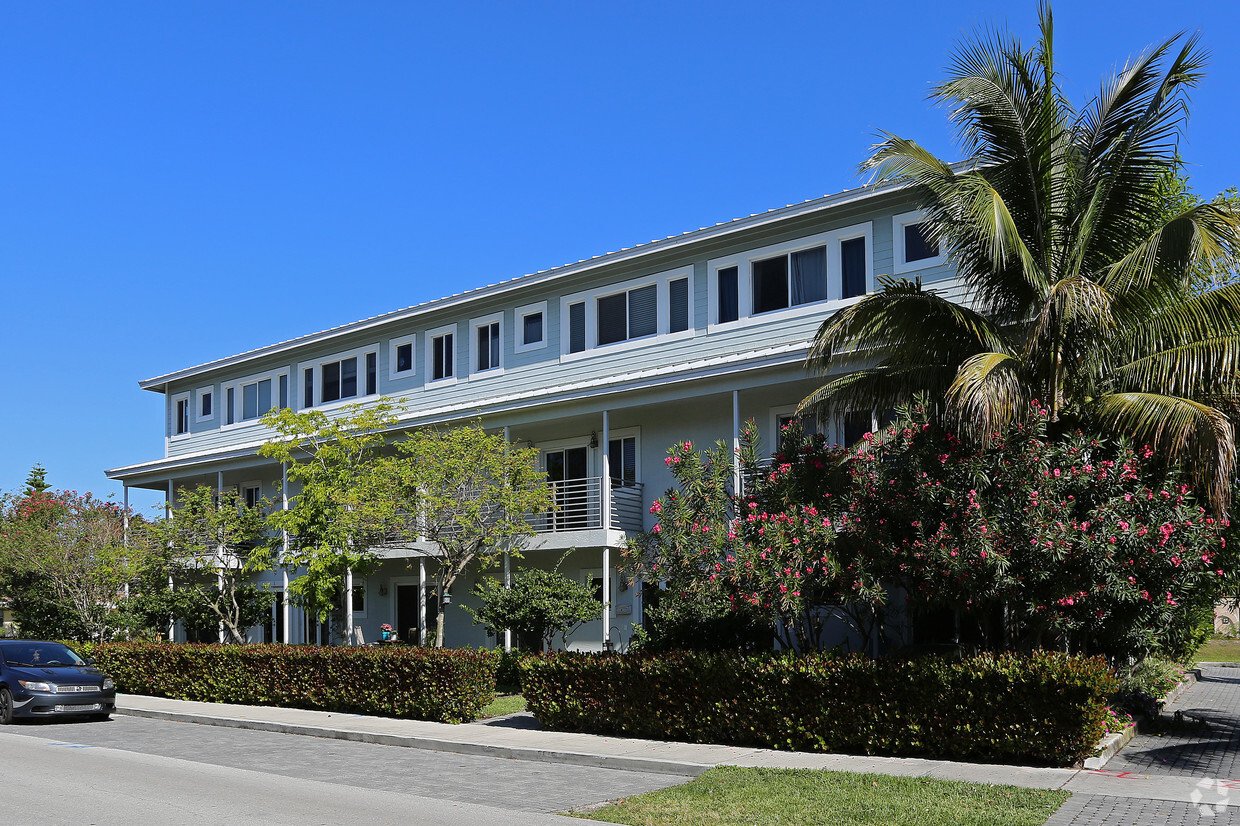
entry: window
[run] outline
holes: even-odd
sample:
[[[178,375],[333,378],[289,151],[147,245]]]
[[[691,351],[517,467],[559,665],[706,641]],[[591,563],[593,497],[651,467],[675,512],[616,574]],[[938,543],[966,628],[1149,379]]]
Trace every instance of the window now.
[[[597,602],[601,605],[604,603],[604,582],[601,569],[582,570],[582,582],[587,588],[591,589]]]
[[[289,407],[289,373],[286,369],[245,378],[225,386],[223,415],[226,426],[255,420],[271,410]]]
[[[945,262],[945,257],[941,252],[938,245],[928,237],[924,213],[920,211],[913,211],[894,216],[892,220],[893,232],[893,272],[898,274],[940,265]]]
[[[564,355],[578,354],[602,347],[625,349],[631,346],[643,346],[651,339],[670,335],[689,336],[693,334],[691,322],[692,267],[683,267],[676,270],[565,297],[562,301],[562,318],[567,317],[567,335],[560,340]]]
[[[631,339],[655,335],[657,331],[657,285],[651,285],[597,299],[597,344],[601,346]]]
[[[174,436],[184,435],[190,433],[190,398],[188,393],[173,398],[171,403],[172,409],[172,424],[171,431]]]
[[[455,379],[455,352],[454,348],[455,324],[428,332],[428,374],[430,382],[444,382]]]
[[[871,411],[854,411],[845,414],[843,418],[843,445],[851,446],[862,440],[865,434],[873,431],[873,415]]]
[[[669,325],[667,330],[671,333],[681,332],[689,329],[689,282],[687,278],[681,278],[669,282]]]
[[[569,343],[568,349],[570,353],[584,352],[586,345],[585,303],[580,302],[569,305],[570,328]]]
[[[783,442],[786,434],[785,427],[794,422],[798,423],[805,434],[810,435],[822,433],[816,416],[809,414],[797,415],[795,406],[789,406],[771,409],[772,421],[774,428],[771,441],[772,451],[777,452],[783,449]]]
[[[709,327],[739,322],[747,318],[777,312],[794,317],[822,311],[812,305],[855,297],[867,293],[871,285],[873,264],[872,224],[868,222],[746,252],[734,256],[707,261]]]
[[[378,390],[378,346],[335,355],[312,366],[303,368],[303,407],[307,408],[376,394]],[[286,380],[280,388],[281,399],[287,399],[288,387]]]
[[[716,274],[718,303],[717,309],[718,323],[722,324],[737,321],[739,316],[738,266],[730,266],[719,269]]]
[[[262,500],[261,483],[255,482],[242,484],[240,488],[241,500],[245,507],[251,509],[258,508]]]
[[[351,600],[352,611],[355,616],[365,614],[366,608],[366,589],[364,585],[355,585],[352,587]]]
[[[636,455],[636,437],[629,436],[609,440],[608,455],[609,473],[613,486],[633,486],[637,480]]]
[[[394,379],[412,377],[416,372],[415,367],[416,361],[415,336],[407,336],[402,338],[394,339],[389,342],[389,378]]]
[[[520,307],[515,311],[516,327],[514,346],[514,351],[519,353],[544,348],[547,340],[547,302],[541,302]]]
[[[499,371],[501,367],[503,313],[498,313],[483,318],[475,319],[471,322],[473,351],[471,357],[472,375],[490,371]]]
[[[214,387],[205,387],[196,391],[197,401],[195,408],[195,414],[196,421],[201,422],[208,421],[214,418]]]
[[[827,247],[822,246],[752,262],[753,292],[753,313],[757,314],[825,300],[827,296]],[[864,239],[860,239],[862,243],[861,251],[864,255]]]

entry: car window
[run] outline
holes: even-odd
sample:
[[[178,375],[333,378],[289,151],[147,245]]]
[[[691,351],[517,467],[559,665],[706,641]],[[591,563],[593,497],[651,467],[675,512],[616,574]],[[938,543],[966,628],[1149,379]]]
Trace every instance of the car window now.
[[[26,645],[7,645],[2,647],[5,664],[12,666],[41,667],[50,667],[70,665],[83,665],[84,661],[76,654],[65,646],[57,643],[35,643]]]

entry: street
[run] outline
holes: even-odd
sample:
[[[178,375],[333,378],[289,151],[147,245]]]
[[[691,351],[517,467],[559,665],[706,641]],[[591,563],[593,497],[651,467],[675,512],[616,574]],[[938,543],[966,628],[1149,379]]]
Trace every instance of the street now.
[[[567,765],[539,763],[121,716],[105,723],[20,724],[0,729],[0,751],[4,756],[5,804],[0,823],[187,824],[205,823],[530,824],[575,823],[549,814],[684,782],[682,777]]]

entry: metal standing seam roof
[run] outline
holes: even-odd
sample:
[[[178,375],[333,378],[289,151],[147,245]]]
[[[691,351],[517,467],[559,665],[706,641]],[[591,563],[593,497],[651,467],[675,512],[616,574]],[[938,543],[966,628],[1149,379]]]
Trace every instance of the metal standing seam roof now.
[[[341,325],[140,381],[140,388],[162,393],[170,382],[187,378],[210,370],[233,366],[263,357],[444,308],[469,300],[475,300],[578,273],[594,268],[738,231],[767,223],[882,195],[904,188],[903,183],[863,186],[757,213],[595,256],[572,263],[531,273]]]

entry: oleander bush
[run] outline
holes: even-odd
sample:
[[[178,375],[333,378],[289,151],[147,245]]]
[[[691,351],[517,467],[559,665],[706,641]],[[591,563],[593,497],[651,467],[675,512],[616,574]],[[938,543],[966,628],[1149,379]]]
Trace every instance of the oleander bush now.
[[[988,654],[954,662],[936,658],[872,660],[858,655],[760,655],[682,652],[630,655],[597,655],[563,652],[529,659],[521,665],[523,690],[530,710],[549,729],[666,740],[715,743],[807,751],[914,756],[993,762],[1068,765],[1091,755],[1104,733],[1107,704],[1117,682],[1104,660],[1042,651],[1030,655]]]
[[[97,665],[114,677],[119,691],[188,700],[278,706],[457,723],[473,721],[493,698],[499,657],[493,652],[396,646],[374,647],[323,647],[272,645],[215,645],[123,642],[73,646],[81,655],[93,657]]]

